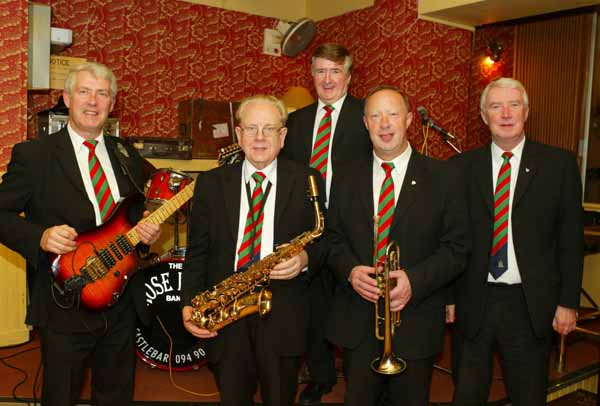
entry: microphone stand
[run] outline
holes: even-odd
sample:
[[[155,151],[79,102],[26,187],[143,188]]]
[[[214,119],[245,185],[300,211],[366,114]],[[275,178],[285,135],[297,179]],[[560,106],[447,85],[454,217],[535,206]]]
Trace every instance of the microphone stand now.
[[[427,124],[422,124],[426,127],[428,127],[439,133],[443,141],[451,147],[456,153],[461,154],[462,152],[460,148],[455,145],[454,144],[447,135],[438,131],[428,122]]]

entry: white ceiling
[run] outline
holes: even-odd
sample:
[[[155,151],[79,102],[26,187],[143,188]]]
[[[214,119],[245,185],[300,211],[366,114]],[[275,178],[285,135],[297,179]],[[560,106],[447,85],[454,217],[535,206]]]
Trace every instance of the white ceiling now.
[[[472,30],[476,26],[520,18],[527,17],[600,4],[600,0],[419,0],[418,8],[420,18]]]

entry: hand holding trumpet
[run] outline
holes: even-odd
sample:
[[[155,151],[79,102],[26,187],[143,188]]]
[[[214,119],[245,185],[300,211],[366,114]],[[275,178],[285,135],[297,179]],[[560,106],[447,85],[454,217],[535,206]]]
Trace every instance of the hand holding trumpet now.
[[[376,268],[364,265],[354,266],[350,273],[349,281],[354,289],[361,297],[370,302],[374,303],[380,297],[381,293],[376,281],[374,277]],[[395,286],[390,292],[390,305],[392,311],[402,310],[410,300],[412,296],[412,290],[410,282],[405,271],[401,269],[390,272],[390,279],[395,279]]]

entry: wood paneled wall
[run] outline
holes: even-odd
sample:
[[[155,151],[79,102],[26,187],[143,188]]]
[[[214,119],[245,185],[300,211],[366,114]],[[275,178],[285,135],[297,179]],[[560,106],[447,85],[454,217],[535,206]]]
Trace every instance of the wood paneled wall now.
[[[515,77],[521,81],[527,90],[530,101],[530,114],[526,126],[526,133],[528,137],[575,152],[577,152],[579,140],[584,138],[585,101],[589,70],[590,49],[592,38],[593,13],[587,13],[526,23],[517,26],[515,45]]]

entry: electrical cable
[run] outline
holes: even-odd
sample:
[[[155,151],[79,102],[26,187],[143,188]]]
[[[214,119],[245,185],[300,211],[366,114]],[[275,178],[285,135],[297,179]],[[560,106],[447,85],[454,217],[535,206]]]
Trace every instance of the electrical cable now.
[[[28,352],[39,349],[41,347],[38,346],[30,348],[0,358],[0,363],[10,369],[15,370],[23,375],[23,379],[18,382],[12,389],[11,393],[13,398],[17,402],[21,403],[25,403],[29,406],[32,406],[28,400],[21,398],[17,396],[17,389],[22,385],[27,382],[29,377],[26,371],[20,368],[6,362],[6,360],[13,358]],[[34,402],[33,406],[35,406],[36,401],[35,398],[35,391],[34,394]],[[36,377],[37,380],[37,374]]]
[[[171,336],[165,327],[162,321],[158,315],[156,315],[156,319],[157,319],[163,331],[168,338],[169,342],[169,355],[168,359],[169,367],[169,376],[171,384],[176,388],[184,392],[194,395],[198,396],[205,397],[215,396],[219,394],[219,392],[207,393],[201,393],[190,390],[182,387],[176,384],[173,377],[172,370],[173,340]]]

